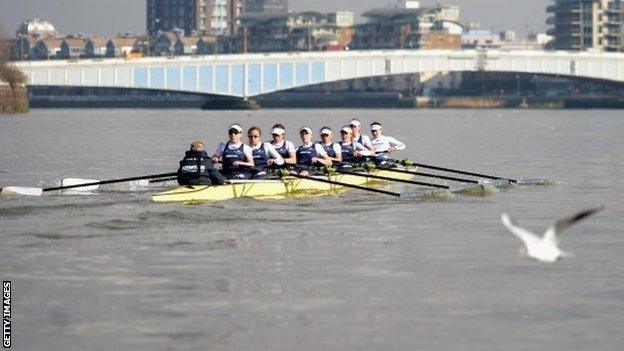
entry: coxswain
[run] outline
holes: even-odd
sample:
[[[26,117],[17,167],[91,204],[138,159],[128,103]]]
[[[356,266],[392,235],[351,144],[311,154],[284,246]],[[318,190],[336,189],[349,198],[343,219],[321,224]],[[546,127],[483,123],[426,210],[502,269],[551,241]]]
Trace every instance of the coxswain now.
[[[376,161],[387,161],[390,155],[396,151],[400,151],[406,148],[405,144],[398,140],[390,136],[383,135],[383,126],[378,122],[374,122],[370,125],[372,137],[373,135],[372,143],[376,151]]]
[[[323,147],[319,144],[312,141],[313,133],[310,127],[305,126],[299,129],[302,145],[296,150],[296,157],[297,163],[294,172],[304,176],[308,176],[313,167],[328,167],[332,165],[332,161],[328,156]]]
[[[226,143],[220,143],[217,147],[212,159],[213,163],[222,163],[222,174],[229,179],[249,179],[251,175],[251,170],[254,166],[252,148],[242,142],[242,136],[243,128],[238,124],[233,124],[228,128],[229,141]]]
[[[278,123],[273,126],[271,130],[272,139],[273,139],[271,143],[275,148],[280,155],[284,160],[285,165],[296,165],[296,150],[294,144],[286,139],[285,132],[285,128],[283,124]]]
[[[333,163],[342,163],[342,153],[340,145],[333,140],[333,130],[329,127],[325,126],[320,129],[320,137],[321,141],[319,143],[324,149],[330,159]]]
[[[252,172],[252,178],[257,179],[265,177],[269,174],[268,169],[278,167],[284,165],[284,160],[271,143],[265,142],[262,141],[262,133],[260,128],[256,126],[252,126],[248,131],[249,146],[251,147],[254,164],[254,168]]]
[[[341,136],[341,140],[339,144],[341,148],[342,158],[342,162],[346,164],[360,163],[360,162],[365,160],[365,157],[371,157],[375,154],[358,142],[353,140],[352,128],[349,126],[344,126],[340,132]]]
[[[209,156],[204,149],[204,143],[198,140],[191,143],[190,150],[186,152],[185,156],[179,164],[179,168],[177,174],[179,185],[202,185],[225,184],[227,181],[219,171],[215,169]]]
[[[349,123],[349,127],[351,128],[353,136],[353,140],[365,146],[369,150],[374,153],[376,152],[369,136],[361,134],[361,122],[357,118],[353,118]]]

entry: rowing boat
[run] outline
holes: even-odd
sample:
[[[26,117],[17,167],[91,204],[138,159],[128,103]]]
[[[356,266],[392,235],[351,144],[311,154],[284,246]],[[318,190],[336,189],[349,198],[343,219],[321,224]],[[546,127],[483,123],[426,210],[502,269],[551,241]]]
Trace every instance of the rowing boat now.
[[[280,179],[270,180],[238,180],[226,185],[208,186],[183,186],[168,191],[155,194],[151,199],[156,202],[181,202],[185,203],[222,201],[236,198],[277,199],[293,196],[308,196],[321,195],[347,189],[343,186],[306,179],[290,177]],[[360,176],[341,174],[336,174],[329,176],[316,176],[316,178],[358,186],[381,182],[376,179]],[[362,174],[367,174],[405,180],[413,179],[413,175],[397,173],[385,170],[373,170]]]

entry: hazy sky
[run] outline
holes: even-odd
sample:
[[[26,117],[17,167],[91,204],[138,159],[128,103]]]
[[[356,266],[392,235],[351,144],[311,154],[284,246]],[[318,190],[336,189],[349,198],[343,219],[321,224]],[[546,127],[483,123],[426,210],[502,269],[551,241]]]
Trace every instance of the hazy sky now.
[[[145,30],[145,0],[0,0],[0,22],[8,35],[13,36],[16,29],[24,19],[35,17],[49,20],[63,34],[82,33],[108,35],[129,31],[142,34]],[[551,1],[545,0],[422,0],[421,5],[431,5],[436,3],[461,6],[461,19],[463,23],[480,22],[483,28],[512,29],[524,34],[525,29],[536,31],[545,30],[546,7]],[[294,10],[310,9],[323,11],[348,10],[360,13],[369,8],[386,6],[393,1],[383,0],[290,0],[290,7]]]

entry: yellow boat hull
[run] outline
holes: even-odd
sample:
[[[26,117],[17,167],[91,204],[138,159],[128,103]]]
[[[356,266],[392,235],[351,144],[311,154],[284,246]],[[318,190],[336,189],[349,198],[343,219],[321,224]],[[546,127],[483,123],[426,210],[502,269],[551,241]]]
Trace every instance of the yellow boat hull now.
[[[272,180],[249,180],[235,181],[231,184],[212,186],[184,186],[154,195],[152,200],[156,202],[181,202],[185,203],[222,201],[237,198],[276,199],[292,196],[304,196],[317,195],[346,190],[344,186],[320,182],[308,179],[288,177],[282,179]],[[371,183],[378,183],[379,180],[367,177],[341,174],[319,177],[318,178],[354,185],[365,185]],[[383,170],[374,170],[371,174],[390,178],[406,180],[413,179],[412,175],[399,173]]]

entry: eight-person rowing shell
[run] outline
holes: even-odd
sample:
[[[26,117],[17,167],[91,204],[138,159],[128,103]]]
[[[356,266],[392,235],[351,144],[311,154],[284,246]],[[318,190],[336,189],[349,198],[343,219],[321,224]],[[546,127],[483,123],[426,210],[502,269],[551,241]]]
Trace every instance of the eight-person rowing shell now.
[[[184,160],[180,162],[179,181],[184,185],[215,184],[222,184],[228,179],[257,179],[271,176],[271,169],[286,168],[294,173],[306,176],[324,167],[352,165],[372,160],[385,165],[390,154],[398,150],[405,150],[405,145],[393,137],[383,135],[382,126],[378,121],[371,124],[372,139],[361,133],[361,121],[353,119],[340,132],[340,142],[334,142],[332,129],[326,125],[320,129],[320,142],[313,142],[312,128],[305,126],[300,128],[301,146],[295,149],[294,144],[286,139],[286,131],[284,125],[277,123],[271,128],[272,142],[263,142],[261,128],[254,126],[248,130],[249,145],[242,142],[243,127],[237,123],[231,125],[228,129],[228,141],[218,145],[211,159],[208,158],[200,141],[193,143]],[[213,164],[221,163],[222,167],[219,178]]]

